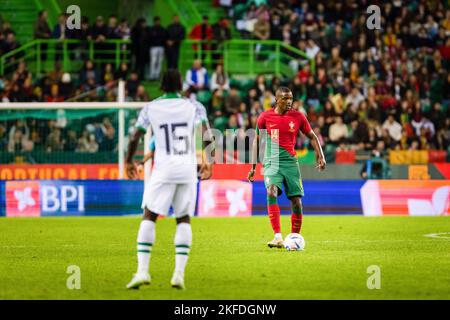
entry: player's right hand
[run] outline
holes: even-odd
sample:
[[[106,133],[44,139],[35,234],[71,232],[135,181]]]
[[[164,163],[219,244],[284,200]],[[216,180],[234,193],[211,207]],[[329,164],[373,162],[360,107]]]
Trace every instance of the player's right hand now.
[[[138,176],[135,164],[131,162],[127,162],[126,165],[126,172],[129,179],[135,180],[139,177]]]
[[[213,165],[204,163],[204,164],[201,165],[200,170],[200,180],[207,180],[211,178],[212,174],[212,166]]]
[[[255,171],[253,168],[248,174],[248,177],[247,178],[249,182],[253,182],[254,181],[254,177]]]

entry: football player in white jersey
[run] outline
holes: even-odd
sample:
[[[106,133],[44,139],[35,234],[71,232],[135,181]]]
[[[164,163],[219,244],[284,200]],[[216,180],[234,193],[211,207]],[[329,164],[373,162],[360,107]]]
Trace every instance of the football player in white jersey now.
[[[205,107],[197,102],[181,97],[180,93],[182,86],[181,74],[176,70],[169,70],[164,73],[161,84],[164,95],[146,104],[140,113],[136,125],[138,130],[130,140],[126,160],[127,175],[132,179],[137,179],[137,174],[133,159],[140,139],[150,126],[155,140],[154,164],[151,177],[146,185],[143,197],[142,206],[144,211],[137,238],[137,250],[138,268],[136,273],[126,288],[137,289],[142,285],[150,283],[149,267],[152,248],[155,241],[155,225],[159,215],[167,216],[172,205],[177,225],[174,242],[175,246],[175,268],[171,282],[172,287],[184,289],[184,274],[185,268],[192,243],[192,232],[189,218],[194,214],[196,204],[197,188],[197,161],[194,132],[197,125],[202,125],[202,135],[209,130]],[[200,179],[209,179],[212,174],[212,162],[202,157],[203,161],[200,165]]]

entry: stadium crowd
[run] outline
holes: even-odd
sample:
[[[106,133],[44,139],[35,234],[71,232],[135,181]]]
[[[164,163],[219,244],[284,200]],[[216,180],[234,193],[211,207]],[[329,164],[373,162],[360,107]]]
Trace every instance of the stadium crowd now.
[[[211,25],[207,17],[188,34],[189,38],[222,41],[231,38],[230,20],[243,38],[280,40],[305,52],[309,58],[315,61],[315,71],[308,60],[298,57],[288,63],[297,73],[291,80],[270,75],[258,75],[250,85],[243,85],[233,80],[233,75],[227,75],[220,63],[213,71],[205,69],[200,60],[193,61],[192,68],[185,73],[184,86],[187,95],[200,100],[206,91],[212,98],[205,100],[213,126],[219,129],[247,129],[255,126],[258,115],[272,106],[276,89],[281,85],[287,85],[293,90],[295,101],[293,107],[305,113],[322,143],[343,150],[377,150],[384,155],[388,149],[431,149],[448,150],[450,145],[450,9],[440,2],[418,0],[406,1],[397,0],[378,2],[381,9],[381,30],[369,30],[366,25],[368,1],[334,1],[327,3],[300,1],[234,0],[232,7],[225,5],[225,12],[228,16]],[[110,63],[98,67],[94,61],[87,60],[78,75],[79,85],[73,85],[73,75],[63,72],[58,61],[52,72],[40,79],[33,80],[24,63],[20,63],[9,79],[0,79],[0,96],[3,101],[63,101],[74,95],[83,95],[78,101],[115,101],[116,95],[113,83],[119,78],[126,79],[127,97],[128,101],[146,101],[150,99],[142,83],[144,79],[157,79],[165,59],[169,67],[177,67],[180,40],[185,39],[185,31],[176,17],[168,27],[162,27],[157,16],[150,28],[144,19],[139,19],[131,29],[125,19],[118,23],[116,16],[110,16],[106,25],[100,16],[92,26],[84,19],[80,39],[131,38],[133,61],[131,65],[123,64],[115,71]],[[71,36],[58,30],[58,24],[51,33],[43,15],[35,26],[36,36],[54,37]],[[0,149],[9,148],[16,123],[0,124]],[[11,28],[3,23],[0,50],[6,52],[14,47]],[[98,144],[94,131],[75,134],[74,141],[93,134],[93,139]],[[95,148],[81,148],[79,141],[75,149],[92,152]],[[307,142],[299,138],[298,147],[309,147]],[[101,120],[93,125],[100,129],[105,121]],[[69,130],[64,130],[64,140],[68,141]],[[49,129],[46,141],[53,131]]]

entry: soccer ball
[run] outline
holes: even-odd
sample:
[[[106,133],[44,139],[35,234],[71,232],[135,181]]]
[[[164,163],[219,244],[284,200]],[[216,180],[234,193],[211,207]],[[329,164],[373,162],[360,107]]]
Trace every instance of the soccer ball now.
[[[295,233],[291,233],[285,238],[284,243],[285,248],[289,251],[297,251],[304,250],[305,246],[305,241],[303,237],[299,234]]]

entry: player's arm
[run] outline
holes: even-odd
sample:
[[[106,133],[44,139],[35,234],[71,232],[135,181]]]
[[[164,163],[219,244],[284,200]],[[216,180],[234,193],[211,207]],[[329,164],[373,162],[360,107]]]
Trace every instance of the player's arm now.
[[[248,174],[247,178],[249,182],[253,182],[254,180],[254,176],[258,159],[260,143],[260,128],[265,130],[265,122],[263,114],[261,114],[258,118],[255,130],[256,135],[253,141],[251,155],[251,160],[252,166],[250,171]]]
[[[133,161],[133,158],[135,154],[140,140],[146,132],[146,128],[150,127],[150,120],[148,116],[148,108],[150,104],[147,104],[140,112],[138,118],[135,125],[136,130],[130,139],[128,144],[126,158],[126,170],[128,178],[133,179],[138,179],[137,168]]]
[[[252,166],[247,178],[249,182],[253,182],[254,180],[254,176],[258,160],[259,146],[259,131],[257,126],[256,128],[256,134],[252,144],[251,159]]]
[[[137,170],[135,165],[133,162],[133,158],[136,152],[139,142],[141,138],[145,133],[143,130],[137,129],[129,141],[127,150],[126,161],[126,170],[128,178],[133,179],[137,179],[138,175],[137,174]]]
[[[208,120],[204,120],[201,125],[202,139],[202,156],[200,168],[199,173],[200,171],[200,180],[206,180],[212,177],[212,167],[214,156],[214,151],[212,135],[209,125]],[[210,157],[211,155],[212,159],[207,155],[205,151],[210,149],[212,146]]]
[[[320,171],[324,170],[326,166],[326,161],[324,156],[323,151],[318,138],[312,129],[306,135],[310,140],[315,152],[316,158],[316,168]]]
[[[138,171],[141,172],[144,168],[144,166],[146,162],[154,157],[154,151],[152,150],[145,154],[143,160],[138,163]]]
[[[202,104],[197,101],[194,102],[196,109],[195,122],[201,130],[201,157],[199,167],[200,180],[206,180],[212,177],[212,168],[215,154],[213,134],[211,129],[209,123],[207,116],[206,109]]]
[[[154,155],[154,151],[149,151],[146,155],[145,153],[143,160],[139,163],[143,165],[149,160],[152,159]]]

